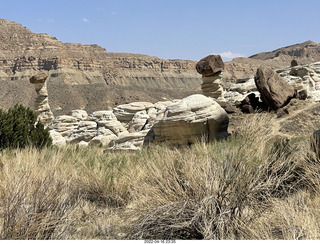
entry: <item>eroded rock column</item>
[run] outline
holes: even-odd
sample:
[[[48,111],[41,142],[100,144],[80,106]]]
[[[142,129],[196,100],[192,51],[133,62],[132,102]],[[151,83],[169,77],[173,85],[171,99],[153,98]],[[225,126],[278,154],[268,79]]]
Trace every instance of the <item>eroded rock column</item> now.
[[[46,81],[48,77],[48,74],[41,72],[36,75],[31,77],[30,79],[30,83],[35,85],[34,86],[38,96],[37,97],[35,101],[35,112],[36,112],[38,116],[38,120],[39,120],[46,126],[53,121],[54,117],[53,113],[51,111],[48,100],[47,82]]]
[[[196,66],[196,69],[198,73],[202,74],[202,78],[203,82],[201,86],[202,91],[203,95],[214,98],[215,99],[223,101],[224,100],[223,93],[224,91],[222,85],[221,86],[223,76],[224,64],[222,60],[220,55],[209,55],[198,62]]]

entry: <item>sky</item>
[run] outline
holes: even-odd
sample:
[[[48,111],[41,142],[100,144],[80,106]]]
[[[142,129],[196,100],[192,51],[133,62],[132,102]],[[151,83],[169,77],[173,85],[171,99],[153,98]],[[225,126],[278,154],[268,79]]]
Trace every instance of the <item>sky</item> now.
[[[63,42],[67,42],[87,44],[98,44],[110,52],[123,52],[144,54],[166,59],[185,59],[197,61],[210,54],[220,54],[225,62],[241,55],[247,57],[260,52],[269,51],[282,47],[310,40],[320,43],[320,0],[202,0],[50,0],[0,0],[0,18],[11,20],[19,23],[36,33],[47,33]]]

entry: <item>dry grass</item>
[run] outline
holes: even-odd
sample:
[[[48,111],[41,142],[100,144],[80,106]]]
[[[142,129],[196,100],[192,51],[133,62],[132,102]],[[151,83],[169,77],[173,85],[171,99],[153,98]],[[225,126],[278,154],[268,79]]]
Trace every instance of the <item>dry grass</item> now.
[[[200,142],[189,148],[171,148],[165,145],[154,145],[139,152],[105,153],[99,148],[81,148],[77,147],[51,148],[40,151],[34,149],[2,151],[0,161],[0,239],[315,239],[319,239],[320,199],[319,195],[320,179],[320,162],[311,152],[304,149],[310,142],[306,140],[293,143],[273,139],[270,119],[260,114],[259,116],[250,116],[237,133],[226,140],[207,144]]]

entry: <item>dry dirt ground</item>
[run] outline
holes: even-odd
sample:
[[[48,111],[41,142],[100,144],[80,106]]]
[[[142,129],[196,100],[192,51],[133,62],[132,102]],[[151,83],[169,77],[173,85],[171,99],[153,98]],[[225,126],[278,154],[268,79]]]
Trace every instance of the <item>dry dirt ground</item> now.
[[[310,138],[315,130],[320,129],[320,104],[312,102],[293,99],[289,104],[279,111],[267,112],[262,112],[260,116],[266,116],[270,118],[270,125],[271,131],[269,132],[277,136],[278,136],[290,139],[295,138]],[[243,119],[249,116],[254,116],[251,114],[244,114],[238,111],[234,114],[229,115],[230,120],[228,129],[229,133],[235,133],[238,128],[242,126]]]

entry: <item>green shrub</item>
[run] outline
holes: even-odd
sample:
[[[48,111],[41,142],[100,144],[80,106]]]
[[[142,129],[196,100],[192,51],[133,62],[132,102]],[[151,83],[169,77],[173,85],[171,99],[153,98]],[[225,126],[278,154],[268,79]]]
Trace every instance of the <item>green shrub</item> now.
[[[0,150],[7,148],[24,148],[27,146],[33,146],[37,148],[42,148],[42,147],[51,145],[52,141],[48,131],[41,122],[37,122],[37,116],[34,111],[19,104],[17,104],[12,108],[7,111],[0,110]]]

